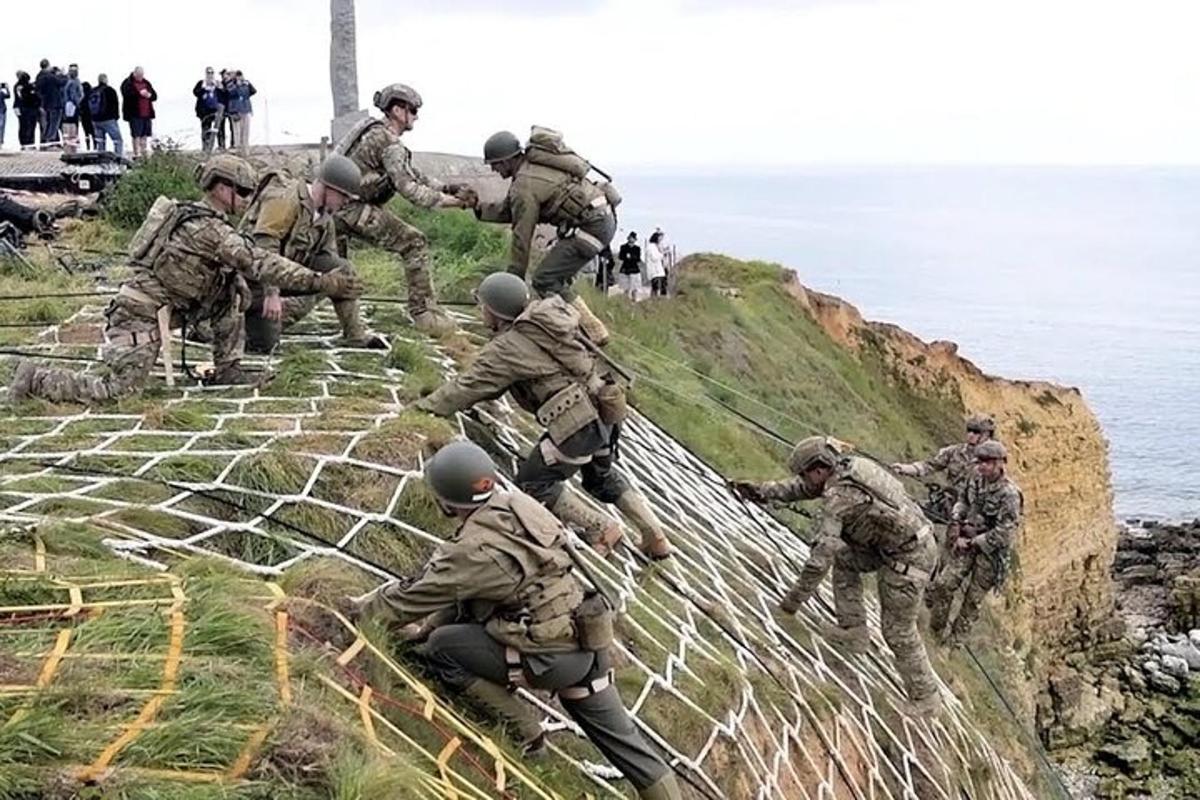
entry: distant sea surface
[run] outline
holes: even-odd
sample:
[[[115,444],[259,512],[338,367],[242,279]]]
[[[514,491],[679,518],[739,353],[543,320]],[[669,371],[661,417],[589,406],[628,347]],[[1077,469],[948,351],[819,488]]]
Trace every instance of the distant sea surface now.
[[[644,235],[660,224],[680,253],[711,250],[742,258],[776,261],[796,270],[805,285],[840,296],[858,307],[867,318],[896,323],[927,340],[948,339],[986,372],[1012,378],[1045,379],[1080,388],[1109,436],[1117,515],[1172,519],[1200,517],[1200,168],[953,168],[791,170],[766,174],[674,175],[620,174],[622,229]]]

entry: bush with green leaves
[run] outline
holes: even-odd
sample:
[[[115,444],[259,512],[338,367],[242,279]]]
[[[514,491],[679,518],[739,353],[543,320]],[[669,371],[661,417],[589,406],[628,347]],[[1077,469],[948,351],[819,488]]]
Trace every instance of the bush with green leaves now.
[[[155,199],[161,195],[180,200],[194,200],[200,198],[200,191],[194,176],[196,161],[193,157],[177,152],[163,152],[152,155],[124,175],[112,188],[104,200],[104,213],[109,222],[119,227],[134,230],[140,226]]]

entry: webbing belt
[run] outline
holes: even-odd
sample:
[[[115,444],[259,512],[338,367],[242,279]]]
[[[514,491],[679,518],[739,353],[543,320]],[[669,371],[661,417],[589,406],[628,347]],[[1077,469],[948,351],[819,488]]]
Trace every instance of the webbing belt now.
[[[578,685],[561,689],[557,693],[561,700],[577,701],[586,699],[607,689],[613,682],[614,671],[610,670],[603,675],[591,681]]]
[[[523,687],[528,688],[528,683],[525,678],[520,652],[511,646],[506,646],[504,654],[507,671],[508,682],[510,690],[519,687]]]

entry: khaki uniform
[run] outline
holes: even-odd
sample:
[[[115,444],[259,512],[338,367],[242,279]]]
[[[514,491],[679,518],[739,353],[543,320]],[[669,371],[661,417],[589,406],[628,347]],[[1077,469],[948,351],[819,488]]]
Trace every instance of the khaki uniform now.
[[[788,599],[798,603],[809,598],[832,567],[836,618],[849,638],[866,639],[866,611],[863,599],[862,573],[877,572],[882,634],[891,649],[910,700],[918,702],[937,694],[936,680],[916,624],[923,593],[937,557],[930,524],[897,478],[871,460],[856,456],[843,457],[821,493],[823,503],[816,542]],[[759,496],[766,500],[791,501],[811,498],[801,477],[756,486]]]
[[[302,180],[292,180],[276,175],[264,182],[242,218],[240,229],[252,236],[256,246],[275,253],[318,272],[328,272],[336,266],[353,273],[353,266],[338,255],[336,225],[332,216],[318,213],[312,202],[308,184]],[[283,295],[283,317],[281,321],[268,320],[262,317],[262,303],[267,287],[256,281],[250,284],[252,299],[246,314],[246,343],[251,352],[271,352],[277,344],[282,330],[304,318],[313,310],[323,294]],[[357,299],[330,297],[346,339],[359,339],[367,334],[360,317]]]
[[[475,214],[483,221],[512,223],[511,270],[524,278],[529,266],[533,236],[539,222],[558,227],[559,238],[534,271],[530,286],[542,297],[560,293],[569,303],[576,296],[570,285],[579,271],[611,242],[616,229],[616,220],[603,191],[591,182],[550,166],[530,162],[525,155],[516,171],[506,197],[501,202],[481,205]]]
[[[931,457],[925,460],[899,466],[902,473],[910,477],[924,478],[938,472],[944,472],[946,477],[945,488],[933,505],[931,510],[945,520],[949,519],[955,502],[965,489],[967,483],[974,473],[975,458],[974,451],[976,446],[964,442],[944,447]]]
[[[482,349],[469,369],[417,403],[419,408],[445,417],[511,391],[514,400],[525,410],[536,414],[552,399],[573,387],[580,387],[586,396],[602,383],[593,353],[580,342],[578,313],[556,294],[530,303],[510,328],[497,335]],[[553,508],[564,490],[563,482],[581,470],[584,489],[602,502],[615,503],[630,487],[613,465],[612,446],[619,429],[601,423],[590,397],[550,424],[529,458],[521,466],[515,479],[520,489]]]
[[[952,542],[948,543],[946,559],[930,591],[928,599],[931,611],[931,628],[939,635],[946,626],[955,594],[965,583],[966,587],[958,615],[952,622],[951,636],[957,640],[966,635],[978,617],[981,602],[987,592],[1002,585],[1007,573],[1015,536],[1020,526],[1023,509],[1023,497],[1018,487],[1005,475],[990,482],[977,474],[968,482],[965,492],[955,505],[952,514],[952,521],[962,526],[961,536],[969,538],[972,546],[962,551],[955,549]]]
[[[339,233],[358,237],[398,256],[404,262],[408,293],[408,308],[414,317],[437,306],[431,278],[428,242],[424,234],[385,208],[387,204],[397,193],[419,207],[432,208],[445,196],[436,182],[419,172],[413,164],[411,152],[381,120],[373,119],[365,121],[350,131],[337,145],[336,152],[348,157],[358,165],[362,173],[362,185],[359,198],[346,204],[335,216]]]
[[[440,545],[417,577],[410,582],[385,585],[367,597],[364,611],[383,615],[401,625],[425,619],[425,629],[434,628],[419,651],[443,681],[462,691],[479,681],[554,691],[582,688],[569,699],[560,694],[562,705],[604,755],[641,791],[670,779],[670,771],[637,730],[610,679],[608,653],[583,650],[577,640],[572,617],[585,596],[574,575],[564,528],[540,504],[521,492],[498,492],[469,516],[454,537]]]
[[[233,228],[222,213],[203,201],[181,205],[177,223],[163,230],[166,240],[151,264],[131,263],[132,274],[109,305],[102,354],[108,374],[92,374],[39,366],[29,375],[23,376],[28,394],[53,401],[89,402],[115,399],[139,388],[151,370],[160,349],[157,318],[158,308],[169,306],[172,327],[208,321],[212,325],[214,362],[218,372],[238,364],[243,354],[244,340],[243,317],[248,295],[246,280],[265,281],[296,292],[316,291],[320,275],[278,255],[260,249]]]

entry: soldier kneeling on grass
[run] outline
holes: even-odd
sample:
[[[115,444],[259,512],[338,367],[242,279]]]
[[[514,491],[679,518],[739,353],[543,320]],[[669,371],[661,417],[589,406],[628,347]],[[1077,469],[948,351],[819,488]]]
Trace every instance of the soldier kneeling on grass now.
[[[381,616],[399,628],[404,639],[420,643],[417,649],[440,679],[506,722],[516,731],[524,753],[531,758],[546,749],[546,735],[534,710],[513,695],[518,686],[551,691],[592,742],[636,788],[641,798],[675,800],[682,797],[673,772],[641,735],[623,705],[613,680],[608,649],[612,641],[612,611],[602,594],[588,594],[572,572],[577,563],[565,529],[543,505],[521,492],[499,490],[494,464],[484,450],[468,441],[445,445],[425,466],[426,483],[444,512],[461,523],[457,533],[440,545],[414,580],[387,584],[355,601],[357,615]]]

